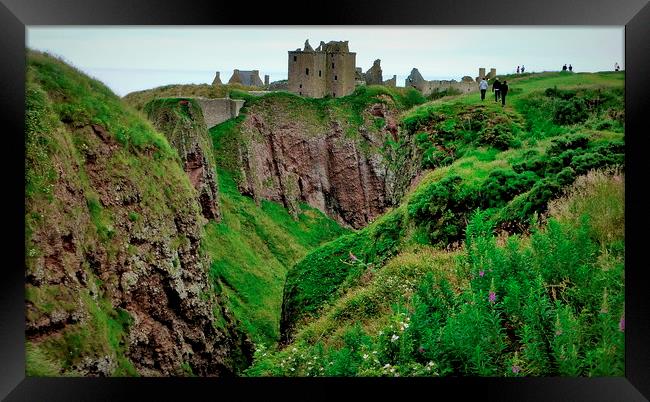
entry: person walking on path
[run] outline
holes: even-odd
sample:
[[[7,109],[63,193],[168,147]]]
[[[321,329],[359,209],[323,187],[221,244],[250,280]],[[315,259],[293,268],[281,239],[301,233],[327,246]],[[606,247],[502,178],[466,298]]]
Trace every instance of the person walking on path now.
[[[520,72],[520,68],[518,65],[517,68],[516,73],[519,74]]]
[[[615,66],[615,71],[619,71],[620,69],[620,67],[618,63],[616,61]]]
[[[525,68],[523,64],[521,67],[521,73],[523,74],[525,70]]]
[[[506,98],[509,88],[507,84],[507,81],[504,80],[502,84],[500,86],[500,94],[502,102],[502,107],[505,106]]]
[[[485,98],[485,94],[488,87],[488,83],[485,79],[484,77],[480,80],[479,87],[481,95],[481,99],[483,102]]]
[[[573,68],[571,64],[570,63],[568,68],[571,73],[573,69]]]
[[[565,63],[563,67],[562,66],[562,71],[567,71],[567,66]]]
[[[495,80],[493,83],[492,88],[492,92],[494,92],[495,96],[495,102],[498,102],[500,93],[500,87],[501,83],[499,82],[498,78],[495,78]]]

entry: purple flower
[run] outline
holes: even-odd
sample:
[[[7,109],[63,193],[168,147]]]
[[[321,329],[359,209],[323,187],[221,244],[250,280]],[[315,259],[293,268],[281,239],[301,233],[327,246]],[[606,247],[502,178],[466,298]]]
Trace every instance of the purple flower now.
[[[424,349],[421,345],[418,350],[420,354],[424,353],[425,350]]]
[[[625,328],[625,319],[623,314],[619,322],[619,330],[622,332],[624,332]]]
[[[492,303],[494,303],[496,299],[496,295],[494,291],[490,291],[489,296],[489,301]]]
[[[358,261],[358,259],[350,250],[349,254],[349,258],[353,261]]]
[[[520,366],[517,365],[513,365],[512,368],[512,372],[516,374],[518,374],[519,373],[521,369]]]
[[[479,273],[479,276],[482,277],[483,277],[485,273],[482,269]]]

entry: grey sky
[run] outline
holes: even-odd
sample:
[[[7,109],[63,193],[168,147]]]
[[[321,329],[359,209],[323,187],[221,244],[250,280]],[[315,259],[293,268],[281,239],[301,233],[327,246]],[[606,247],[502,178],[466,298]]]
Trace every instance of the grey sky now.
[[[400,87],[413,67],[417,67],[425,79],[460,79],[463,75],[477,76],[479,67],[495,67],[500,74],[514,72],[518,65],[525,65],[527,71],[543,71],[558,70],[565,63],[574,65],[574,72],[612,70],[616,61],[624,70],[624,26],[528,27],[462,27],[442,26],[420,27],[302,27],[178,27],[113,27],[105,26],[73,27],[29,26],[27,30],[27,47],[55,54],[104,83],[121,96],[133,91],[177,83],[211,83],[216,71],[221,71],[221,79],[226,83],[235,68],[245,70],[258,69],[262,78],[268,73],[272,81],[287,78],[288,51],[302,47],[307,38],[314,48],[322,41],[349,40],[350,51],[357,52],[357,66],[366,71],[378,57],[381,61],[384,79],[397,75]]]

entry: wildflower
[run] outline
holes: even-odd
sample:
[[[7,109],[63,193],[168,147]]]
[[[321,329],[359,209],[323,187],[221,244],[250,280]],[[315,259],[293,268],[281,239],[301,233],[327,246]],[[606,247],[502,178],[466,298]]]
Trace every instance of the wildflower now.
[[[490,291],[489,296],[489,301],[492,303],[494,303],[496,299],[496,295],[494,291]]]
[[[377,351],[374,351],[371,353],[376,354],[377,354]]]
[[[421,345],[418,350],[418,352],[422,354],[422,352],[423,354],[425,350],[424,349]]]
[[[355,262],[359,260],[358,259],[350,250],[349,254],[349,258],[353,261]]]
[[[379,334],[380,336],[383,335],[383,331],[379,331]]]
[[[516,374],[518,374],[519,373],[521,369],[520,366],[517,365],[513,365],[512,368],[512,372]]]
[[[619,322],[619,330],[622,332],[624,332],[625,328],[625,319],[623,314]]]
[[[391,368],[390,371],[392,373],[396,372],[395,371],[395,368]]]
[[[368,354],[364,354],[363,357],[364,360],[368,358],[370,356]]]
[[[290,368],[291,371],[295,371],[295,368],[291,367],[293,368]]]
[[[292,352],[296,352],[298,350],[294,347],[292,350]]]
[[[400,337],[395,334],[393,334],[391,338],[391,342],[394,342],[399,339],[399,338]]]
[[[482,277],[483,277],[485,273],[482,269],[479,273],[479,276]]]
[[[387,363],[383,368],[386,369],[390,368],[391,365]]]
[[[408,329],[409,325],[408,323],[404,323],[403,325],[406,329],[407,327]]]

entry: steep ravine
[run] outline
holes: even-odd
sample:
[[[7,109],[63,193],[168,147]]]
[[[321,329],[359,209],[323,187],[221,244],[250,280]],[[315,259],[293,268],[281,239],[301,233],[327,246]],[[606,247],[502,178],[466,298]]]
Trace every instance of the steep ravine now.
[[[124,108],[118,98],[102,85],[50,56],[30,52],[28,59],[26,145],[26,239],[27,369],[28,375],[143,375],[147,376],[176,375],[226,376],[234,374],[251,362],[252,346],[212,288],[207,272],[209,262],[200,249],[205,217],[218,218],[218,206],[209,175],[187,176],[175,153],[164,139],[136,114]],[[209,203],[198,202],[205,194],[213,197]],[[184,167],[186,171],[191,161],[186,152]]]

